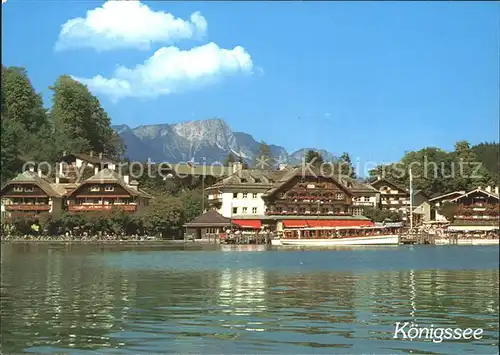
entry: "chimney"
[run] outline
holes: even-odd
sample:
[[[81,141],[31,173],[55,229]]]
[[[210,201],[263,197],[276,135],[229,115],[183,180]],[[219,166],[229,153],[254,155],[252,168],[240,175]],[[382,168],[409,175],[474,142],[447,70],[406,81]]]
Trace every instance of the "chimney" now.
[[[497,185],[494,189],[495,194],[498,195],[499,195],[499,188]]]
[[[243,166],[241,162],[234,162],[232,165],[232,172],[235,173],[239,171],[241,171]]]
[[[60,178],[58,173],[56,173],[55,182],[57,184],[61,183],[60,182]]]
[[[38,166],[37,171],[37,173],[40,178],[42,177],[42,172],[40,168]]]
[[[95,166],[94,171],[94,175],[96,175],[99,171],[99,167],[97,166]]]
[[[136,180],[132,180],[129,185],[129,187],[135,190],[138,190],[138,186],[139,184]]]
[[[486,192],[487,192],[491,193],[492,191],[492,187],[491,186],[487,186],[486,188]]]
[[[482,190],[482,186],[478,186],[478,189],[481,190]]]
[[[103,154],[101,153],[99,153],[99,159],[102,160]]]
[[[65,149],[63,152],[63,156],[66,156],[67,155],[67,151]]]
[[[93,151],[90,151],[89,155],[92,157],[93,155]]]
[[[283,171],[281,170],[286,170],[287,166],[288,165],[284,163],[280,163],[278,167],[278,170]]]
[[[129,185],[130,180],[129,179],[129,175],[124,175],[123,178],[123,182],[124,180],[125,184]]]
[[[34,166],[32,165],[29,166],[29,171],[32,172],[36,171],[35,170]]]

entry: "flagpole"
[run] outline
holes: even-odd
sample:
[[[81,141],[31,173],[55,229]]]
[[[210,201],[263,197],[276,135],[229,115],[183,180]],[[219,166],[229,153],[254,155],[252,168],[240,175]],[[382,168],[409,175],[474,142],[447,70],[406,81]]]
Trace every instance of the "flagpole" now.
[[[410,183],[410,229],[412,232],[413,228],[413,193],[412,178],[412,174],[411,167],[409,171]]]

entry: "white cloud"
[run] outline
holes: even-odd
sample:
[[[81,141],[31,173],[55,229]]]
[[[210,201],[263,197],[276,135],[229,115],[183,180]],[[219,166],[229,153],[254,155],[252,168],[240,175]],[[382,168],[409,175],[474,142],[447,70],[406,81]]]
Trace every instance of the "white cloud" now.
[[[98,75],[92,78],[73,77],[77,80],[88,86],[91,91],[96,94],[105,94],[115,101],[125,97],[133,97],[152,98],[163,95],[186,91],[214,83],[226,76],[238,74],[252,74],[254,65],[250,55],[242,46],[237,46],[232,49],[223,49],[213,42],[187,50],[182,50],[173,46],[161,48],[142,64],[132,68],[128,68],[121,66],[116,69],[112,77],[108,78]]]
[[[135,1],[108,1],[100,7],[88,11],[85,18],[81,17],[71,19],[62,25],[56,45],[56,50],[63,50],[88,47],[101,51],[126,48],[149,49],[152,43],[162,43],[171,44],[182,39],[199,39],[205,36],[207,31],[207,20],[198,12],[193,13],[188,21],[175,17],[171,14],[161,11],[154,12],[146,5],[134,0]]]

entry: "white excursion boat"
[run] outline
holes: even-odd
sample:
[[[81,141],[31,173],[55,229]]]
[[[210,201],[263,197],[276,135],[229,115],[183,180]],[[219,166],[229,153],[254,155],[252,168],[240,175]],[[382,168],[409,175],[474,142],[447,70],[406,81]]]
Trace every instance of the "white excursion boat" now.
[[[400,237],[399,228],[395,227],[314,227],[312,228],[288,229],[283,230],[282,236],[271,240],[271,244],[275,246],[336,246],[391,245],[398,245]]]

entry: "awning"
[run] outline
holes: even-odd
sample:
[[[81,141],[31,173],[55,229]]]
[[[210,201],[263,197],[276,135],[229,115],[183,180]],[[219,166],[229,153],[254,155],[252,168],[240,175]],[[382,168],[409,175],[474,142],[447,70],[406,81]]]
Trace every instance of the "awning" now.
[[[232,223],[239,226],[239,227],[243,228],[260,229],[261,227],[261,221],[259,220],[248,220],[234,219],[236,220],[232,220]]]
[[[308,227],[307,221],[303,220],[283,220],[283,225],[286,227],[293,228],[297,228]]]
[[[308,228],[329,227],[370,227],[375,226],[373,222],[369,220],[321,220],[283,220],[284,227],[293,228],[303,228],[310,227]]]
[[[307,220],[308,227],[365,227],[374,226],[373,222],[366,220]]]

